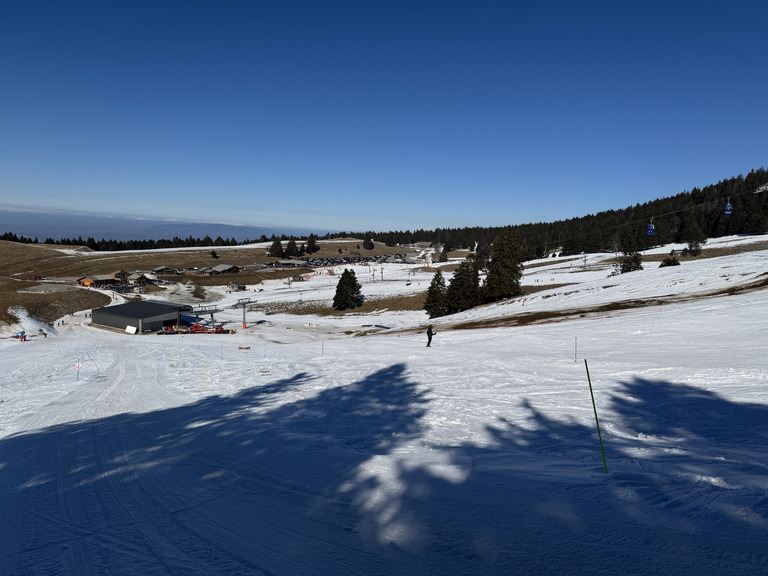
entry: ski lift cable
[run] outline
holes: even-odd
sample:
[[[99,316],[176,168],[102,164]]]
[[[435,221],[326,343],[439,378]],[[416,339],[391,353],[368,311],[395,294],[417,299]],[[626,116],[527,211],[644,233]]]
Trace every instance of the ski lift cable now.
[[[653,226],[653,218],[662,218],[695,209],[711,205],[716,205],[722,202],[721,199],[708,200],[708,201],[660,214],[657,214],[651,218],[650,226]],[[728,197],[727,204],[730,204],[730,198],[743,196],[751,194],[757,194],[768,191],[768,183],[765,184],[753,189],[743,191]],[[614,230],[620,228],[631,225],[637,225],[642,221],[638,220],[634,220],[615,227]]]
[[[657,214],[650,218],[650,223],[645,226],[646,236],[655,236],[655,226],[653,223],[654,218],[662,218],[673,215],[708,206],[722,205],[722,197],[721,197],[660,214]],[[730,198],[734,198],[751,194],[758,194],[764,192],[768,192],[768,182],[767,182],[754,189],[745,190],[729,196],[727,204],[730,204]],[[614,233],[621,229],[631,226],[639,226],[643,220],[637,219],[602,230],[604,234]],[[627,208],[632,210],[632,207]]]
[[[645,225],[645,235],[650,236],[655,236],[655,226],[653,223],[654,218],[658,219],[708,206],[715,206],[719,204],[722,206],[720,198],[706,201],[701,203],[685,207],[660,214],[657,214],[650,218],[650,223]],[[606,234],[614,233],[629,226],[638,226],[642,224],[642,219],[636,219],[612,227],[603,229],[602,232]],[[756,194],[768,191],[768,182],[756,188],[742,191],[732,195],[728,198],[744,196],[750,194]],[[632,206],[627,209],[632,209]]]

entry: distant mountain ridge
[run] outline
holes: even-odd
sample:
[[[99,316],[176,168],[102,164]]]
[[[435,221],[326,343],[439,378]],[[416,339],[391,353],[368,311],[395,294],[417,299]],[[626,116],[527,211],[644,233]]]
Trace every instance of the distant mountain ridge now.
[[[75,238],[113,239],[118,241],[164,239],[210,236],[215,239],[220,236],[228,240],[233,238],[239,242],[246,240],[257,240],[263,235],[268,237],[285,235],[305,236],[318,230],[308,230],[284,226],[251,226],[221,223],[193,222],[178,220],[164,220],[60,210],[48,211],[38,209],[6,205],[0,207],[0,233],[9,232],[32,239],[37,238],[42,244],[48,237],[57,240]]]

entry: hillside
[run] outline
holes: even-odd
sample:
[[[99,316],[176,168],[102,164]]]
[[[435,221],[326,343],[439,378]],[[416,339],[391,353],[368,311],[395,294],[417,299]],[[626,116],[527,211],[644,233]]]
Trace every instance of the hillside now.
[[[764,471],[768,468],[765,323],[768,319],[768,250],[759,238],[730,237],[709,243],[720,255],[661,269],[649,261],[643,271],[611,277],[611,253],[529,262],[524,279],[529,295],[438,319],[432,348],[426,348],[424,311],[387,309],[388,300],[424,291],[432,272],[408,266],[355,267],[368,301],[384,303],[366,314],[294,315],[273,307],[328,303],[337,278],[323,273],[289,285],[276,278],[260,282],[243,329],[241,308],[227,308],[242,295],[212,286],[207,292],[223,309],[216,320],[237,331],[232,334],[132,335],[99,329],[80,311],[26,342],[0,338],[0,529],[2,574],[381,574],[540,574],[757,575],[768,571],[768,504]],[[34,336],[38,322],[22,314],[21,323]],[[517,321],[545,313],[567,317]]]
[[[238,275],[237,280],[244,283],[257,284],[266,278],[280,278],[293,275],[300,271],[272,271],[268,273],[258,272],[262,265],[274,259],[266,256],[267,244],[216,248],[218,259],[211,258],[212,248],[111,252],[95,252],[83,247],[68,247],[0,241],[0,322],[0,326],[15,323],[16,317],[9,309],[19,307],[24,308],[33,316],[44,322],[50,323],[62,316],[81,310],[106,305],[111,299],[104,294],[77,287],[76,280],[83,276],[112,273],[118,270],[148,272],[160,266],[192,269],[209,267],[222,262],[229,264],[250,267],[246,272]],[[396,253],[398,249],[377,243],[373,250],[359,251],[360,239],[319,242],[320,250],[312,256],[331,257],[356,253],[375,255]],[[199,286],[226,285],[232,277],[206,277],[193,272],[183,278],[171,278]],[[44,281],[32,281],[37,275]]]

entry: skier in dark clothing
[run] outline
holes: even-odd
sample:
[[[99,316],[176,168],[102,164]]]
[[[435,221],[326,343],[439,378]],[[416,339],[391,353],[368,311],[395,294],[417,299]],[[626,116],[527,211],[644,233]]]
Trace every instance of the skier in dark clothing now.
[[[433,335],[434,334],[432,325],[430,325],[427,330],[426,332],[428,339],[427,347],[430,347]]]

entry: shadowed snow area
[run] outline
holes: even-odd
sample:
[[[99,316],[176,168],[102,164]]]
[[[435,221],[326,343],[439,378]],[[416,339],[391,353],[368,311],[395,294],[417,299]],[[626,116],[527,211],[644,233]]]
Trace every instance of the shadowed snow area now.
[[[408,574],[677,574],[765,574],[768,570],[768,344],[768,292],[764,289],[548,324],[452,331],[443,319],[430,349],[422,332],[428,318],[420,312],[383,312],[375,317],[301,317],[248,311],[248,328],[231,335],[126,335],[94,329],[81,314],[48,335],[25,342],[0,339],[0,574],[181,574]],[[511,301],[464,313],[461,319],[507,318],[505,311],[555,303],[572,309],[610,289],[620,298],[655,297],[673,282],[687,277],[705,290],[743,277],[746,283],[766,272],[767,252],[756,252],[645,271],[608,279],[606,270],[544,298]],[[300,293],[274,285],[256,298],[310,298],[310,280]],[[588,361],[608,470],[605,474],[584,361]],[[358,338],[344,335],[366,323],[393,327]],[[556,277],[557,273],[531,269],[527,280]],[[243,312],[235,308],[222,317],[237,327]],[[618,288],[598,290],[600,282]]]

